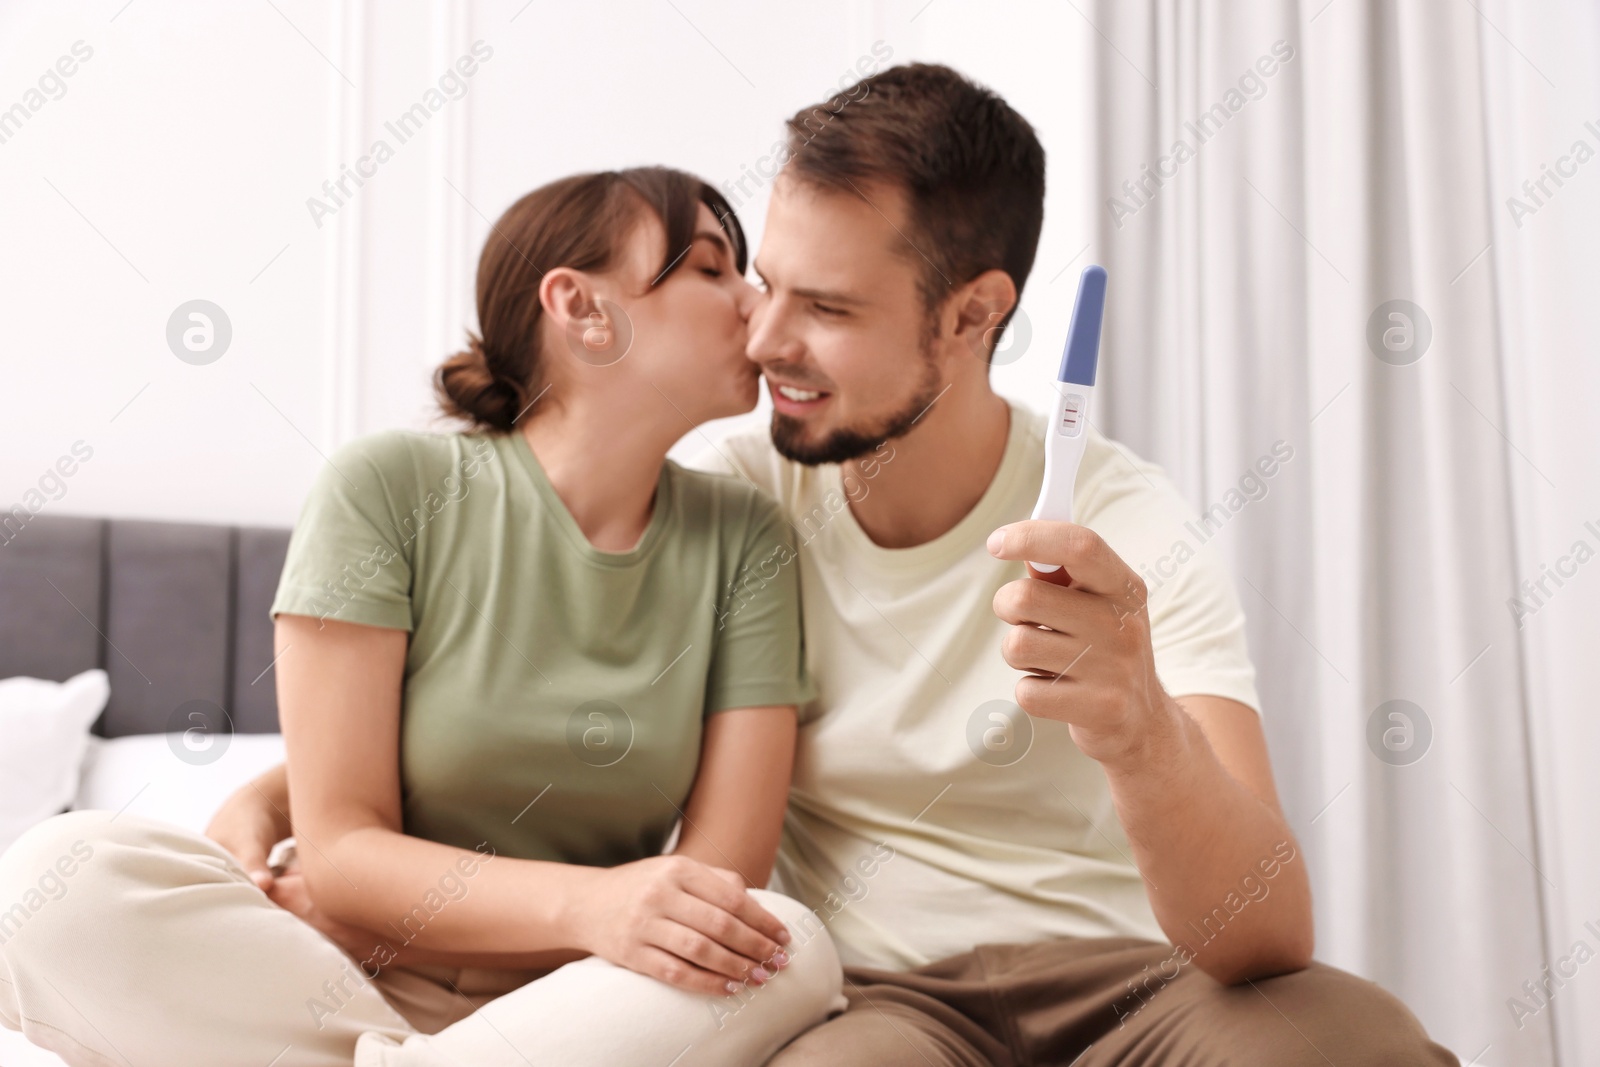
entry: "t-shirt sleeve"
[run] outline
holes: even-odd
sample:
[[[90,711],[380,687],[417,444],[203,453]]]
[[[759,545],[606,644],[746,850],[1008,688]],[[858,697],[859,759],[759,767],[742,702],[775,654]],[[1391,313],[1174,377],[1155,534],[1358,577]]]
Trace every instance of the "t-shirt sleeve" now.
[[[1214,551],[1198,554],[1170,583],[1164,584],[1150,597],[1152,640],[1158,677],[1171,696],[1214,695],[1232,699],[1261,713],[1261,703],[1256,687],[1256,673],[1248,653],[1244,616],[1225,565]]]
[[[730,564],[731,577],[719,594],[716,615],[715,644],[709,672],[705,706],[707,715],[732,708],[805,703],[816,695],[805,658],[798,569],[800,562],[793,530],[770,498],[749,492],[750,518],[737,562]]]
[[[403,540],[397,516],[410,513],[404,502],[415,492],[416,480],[409,447],[402,433],[384,433],[356,440],[336,451],[317,477],[296,522],[270,615],[285,613],[412,631],[410,542]]]
[[[1256,688],[1256,673],[1247,649],[1244,615],[1228,571],[1218,549],[1199,537],[1206,530],[1160,467],[1125,455],[1091,493],[1092,509],[1083,520],[1146,581],[1153,652],[1158,679],[1171,696],[1212,695],[1233,699],[1260,712],[1261,704]]]

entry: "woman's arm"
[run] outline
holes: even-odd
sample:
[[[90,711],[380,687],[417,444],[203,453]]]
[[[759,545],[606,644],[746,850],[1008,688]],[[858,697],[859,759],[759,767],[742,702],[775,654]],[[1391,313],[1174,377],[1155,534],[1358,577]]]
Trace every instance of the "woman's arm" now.
[[[280,716],[286,744],[288,794],[300,865],[314,904],[332,920],[374,930],[397,926],[454,874],[470,888],[467,896],[421,924],[409,924],[418,948],[531,951],[562,946],[558,901],[569,885],[568,871],[558,864],[519,865],[401,834],[399,755],[401,688],[408,635],[400,630],[280,615],[276,627]],[[528,894],[530,879],[542,883],[544,893]]]
[[[712,716],[706,726],[699,771],[684,811],[685,821],[674,852],[739,874],[748,888],[765,886],[775,857],[791,777],[796,731],[794,706],[770,706],[729,710]],[[359,959],[366,959],[381,944],[393,944],[393,935],[336,922],[317,909],[307,893],[299,863],[275,878],[266,861],[274,844],[293,834],[288,815],[290,804],[286,766],[280,763],[232,794],[208,824],[206,834],[229,850],[272,900],[332,937]],[[583,954],[569,950],[517,953],[503,951],[472,953],[427,949],[414,944],[397,948],[396,962],[512,968],[553,967]]]
[[[607,869],[506,858],[410,837],[402,832],[399,774],[400,707],[407,635],[404,631],[281,614],[276,625],[280,714],[287,748],[290,810],[308,894],[328,919],[370,930],[404,929],[418,950],[464,953],[529,953],[578,948],[693,991],[724,992],[729,979],[742,980],[789,937],[781,922],[754,903],[732,877],[685,856],[658,857]],[[467,893],[433,908],[445,879],[466,884]],[[419,907],[428,919],[406,923]]]
[[[698,772],[683,814],[683,825],[674,854],[689,856],[710,865],[738,872],[748,888],[765,888],[775,860],[791,780],[797,729],[794,705],[731,709],[712,715],[706,723]]]

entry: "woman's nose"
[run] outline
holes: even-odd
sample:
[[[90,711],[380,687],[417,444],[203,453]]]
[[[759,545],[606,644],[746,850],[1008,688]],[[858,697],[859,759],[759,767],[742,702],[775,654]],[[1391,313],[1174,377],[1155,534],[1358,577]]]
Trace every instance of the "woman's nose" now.
[[[749,323],[762,296],[762,291],[745,279],[741,277],[734,280],[736,288],[736,305],[742,317]]]

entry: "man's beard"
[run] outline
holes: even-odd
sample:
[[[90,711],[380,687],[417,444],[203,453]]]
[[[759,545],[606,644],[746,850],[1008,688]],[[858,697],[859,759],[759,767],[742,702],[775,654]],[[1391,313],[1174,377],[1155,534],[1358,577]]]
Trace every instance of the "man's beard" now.
[[[906,435],[941,394],[938,372],[930,353],[925,351],[924,372],[918,388],[901,410],[869,427],[846,427],[834,431],[815,444],[804,441],[805,425],[802,421],[775,411],[771,423],[771,437],[778,452],[787,459],[809,466],[844,463],[875,451],[883,442]]]

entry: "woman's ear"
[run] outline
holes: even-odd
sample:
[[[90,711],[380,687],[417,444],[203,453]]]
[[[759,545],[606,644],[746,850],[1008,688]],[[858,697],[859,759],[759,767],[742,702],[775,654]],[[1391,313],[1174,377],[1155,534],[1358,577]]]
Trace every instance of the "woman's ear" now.
[[[587,319],[591,311],[597,310],[594,292],[589,278],[580,272],[566,267],[557,267],[545,273],[539,286],[538,295],[544,313],[559,330],[567,332],[576,325],[576,320]]]
[[[580,359],[596,365],[608,365],[624,354],[631,337],[631,325],[615,320],[622,315],[620,307],[598,296],[589,276],[570,268],[560,267],[551,270],[544,275],[539,288],[539,296],[544,313],[559,333],[565,337],[568,348]]]

